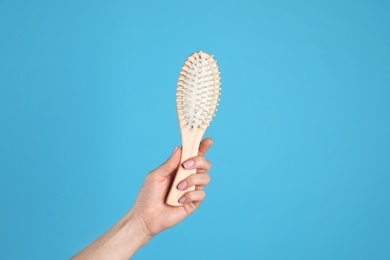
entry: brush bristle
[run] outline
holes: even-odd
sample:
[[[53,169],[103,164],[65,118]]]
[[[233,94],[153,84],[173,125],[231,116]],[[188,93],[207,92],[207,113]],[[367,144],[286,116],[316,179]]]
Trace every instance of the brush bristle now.
[[[217,64],[212,56],[203,52],[197,52],[188,57],[181,70],[177,87],[177,108],[180,122],[191,128],[196,128],[200,127],[205,129],[209,125],[218,104],[220,91],[220,77]]]

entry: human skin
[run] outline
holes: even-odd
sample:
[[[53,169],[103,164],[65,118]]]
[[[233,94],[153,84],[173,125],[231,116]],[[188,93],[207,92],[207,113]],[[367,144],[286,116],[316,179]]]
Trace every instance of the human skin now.
[[[205,197],[204,187],[209,183],[210,179],[208,172],[211,167],[211,163],[203,156],[209,149],[212,143],[212,138],[206,138],[200,144],[198,156],[189,159],[182,163],[186,169],[197,169],[196,173],[188,177],[180,183],[177,188],[181,190],[185,190],[195,185],[195,190],[187,192],[179,200],[183,206],[174,207],[166,204],[165,200],[176,171],[180,163],[181,148],[175,147],[170,158],[164,163],[147,175],[134,203],[131,209],[110,229],[103,235],[88,246],[72,258],[73,260],[88,259],[110,259],[115,260],[128,259],[141,247],[160,232],[177,224],[194,212],[198,208]]]

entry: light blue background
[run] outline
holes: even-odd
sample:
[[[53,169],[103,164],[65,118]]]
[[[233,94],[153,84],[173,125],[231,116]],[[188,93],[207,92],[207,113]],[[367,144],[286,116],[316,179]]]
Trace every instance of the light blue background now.
[[[145,175],[165,160],[180,140],[175,108],[175,89],[179,71],[186,57],[193,52],[203,50],[214,54],[219,63],[223,87],[219,110],[206,135],[214,138],[214,145],[207,157],[213,162],[212,177],[204,204],[195,214],[177,226],[160,234],[137,253],[133,259],[302,259],[390,259],[390,5],[387,1],[50,1],[0,1],[0,259],[67,259],[106,231],[130,208]]]

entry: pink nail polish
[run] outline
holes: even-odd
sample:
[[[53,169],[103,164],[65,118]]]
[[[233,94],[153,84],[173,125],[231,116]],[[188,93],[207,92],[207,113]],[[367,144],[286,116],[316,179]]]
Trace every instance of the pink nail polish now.
[[[194,166],[195,162],[192,160],[190,160],[185,162],[184,161],[183,165],[185,168],[189,168],[193,166]]]
[[[179,203],[181,203],[185,202],[186,198],[184,195],[183,198],[182,196],[179,200]]]
[[[180,190],[184,190],[187,186],[187,182],[185,181],[181,181],[183,182],[179,183],[178,188]]]
[[[176,145],[172,152],[173,155],[178,148]]]

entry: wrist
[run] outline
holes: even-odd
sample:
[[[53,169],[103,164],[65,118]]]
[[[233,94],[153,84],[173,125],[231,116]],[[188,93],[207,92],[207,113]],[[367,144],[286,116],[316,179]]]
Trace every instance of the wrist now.
[[[143,220],[139,214],[134,210],[130,210],[124,217],[102,236],[91,244],[86,248],[71,259],[129,259],[137,250],[148,242],[152,237],[149,233]]]
[[[124,219],[124,224],[117,232],[115,240],[121,244],[126,244],[123,248],[127,250],[126,255],[132,256],[137,250],[149,242],[152,237],[153,237],[148,230],[142,218],[136,211],[132,209],[126,215]]]
[[[144,220],[140,214],[136,210],[132,208],[126,215],[125,218],[125,223],[122,228],[123,229],[129,231],[129,235],[134,239],[135,239],[141,243],[146,244],[153,236],[153,234],[151,233],[146,225]]]

